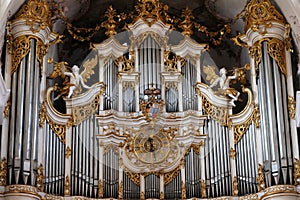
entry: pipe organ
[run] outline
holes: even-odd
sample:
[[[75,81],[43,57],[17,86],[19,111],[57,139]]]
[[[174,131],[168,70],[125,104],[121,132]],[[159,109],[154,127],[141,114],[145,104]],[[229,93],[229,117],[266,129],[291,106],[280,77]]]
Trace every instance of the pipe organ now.
[[[205,199],[253,199],[280,199],[275,194],[286,193],[291,198],[299,198],[299,148],[295,118],[295,104],[291,60],[289,50],[289,28],[283,18],[267,0],[257,3],[253,0],[249,2],[245,10],[245,34],[238,35],[234,40],[236,44],[248,48],[250,60],[250,72],[238,69],[236,74],[250,73],[251,87],[247,88],[240,81],[240,74],[235,77],[241,89],[223,87],[221,83],[235,76],[229,72],[222,77],[222,71],[215,66],[208,65],[203,54],[208,50],[208,44],[199,43],[190,37],[192,29],[185,24],[188,20],[181,22],[181,33],[172,30],[173,27],[164,20],[162,5],[158,0],[140,0],[138,4],[140,14],[127,27],[127,33],[120,38],[116,36],[111,26],[107,27],[108,39],[94,46],[93,53],[81,65],[79,73],[71,70],[66,62],[53,63],[47,54],[47,48],[60,40],[59,36],[51,31],[50,21],[43,25],[39,20],[29,21],[22,11],[35,8],[48,9],[46,2],[37,4],[36,0],[30,0],[9,24],[9,42],[5,63],[5,83],[11,92],[5,117],[1,127],[0,199],[6,199],[6,194],[16,197],[20,194],[30,194],[32,199]],[[238,114],[233,112],[233,106],[242,106],[238,99],[234,99],[231,94],[244,93],[246,97],[244,106]],[[263,8],[269,17],[262,20],[259,15],[250,15]],[[80,83],[70,82],[79,77],[91,86],[84,86],[79,90]],[[57,107],[58,102],[63,102],[66,112],[62,114]],[[67,95],[75,85],[76,88],[69,99]],[[52,74],[46,74],[46,68],[53,68]],[[220,87],[213,87],[214,81],[220,81]],[[46,79],[52,79],[57,84],[49,84]]]

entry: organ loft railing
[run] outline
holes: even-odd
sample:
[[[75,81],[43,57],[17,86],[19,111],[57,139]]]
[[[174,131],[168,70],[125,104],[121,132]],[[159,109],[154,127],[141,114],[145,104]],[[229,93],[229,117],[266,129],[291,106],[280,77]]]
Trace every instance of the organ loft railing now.
[[[66,62],[55,62],[51,55],[46,63],[46,49],[60,39],[59,35],[50,32],[51,22],[45,15],[45,22],[29,20],[25,11],[38,7],[48,12],[47,3],[30,0],[10,24],[8,50],[5,61],[5,65],[10,76],[5,76],[5,81],[11,92],[1,133],[0,198],[3,193],[13,195],[26,191],[38,198],[52,199],[57,198],[163,199],[226,198],[256,199],[265,198],[278,193],[290,195],[296,198],[299,181],[299,151],[295,119],[295,104],[289,45],[289,28],[282,17],[268,1],[250,1],[245,9],[245,34],[238,35],[234,40],[236,44],[248,48],[251,64],[232,70],[217,67],[207,51],[210,45],[197,42],[190,37],[194,31],[205,33],[215,46],[221,42],[229,27],[225,26],[218,32],[209,32],[207,28],[193,21],[191,10],[185,8],[180,19],[169,16],[167,6],[156,0],[142,0],[137,3],[134,12],[118,14],[111,6],[104,15],[108,19],[95,29],[104,28],[107,39],[100,43],[91,45],[93,48],[79,66],[71,66]],[[126,31],[117,34],[117,29],[126,17]],[[69,32],[76,39],[85,40],[75,31],[71,32],[69,24]],[[263,10],[267,15],[263,18],[256,13]],[[246,88],[246,78],[250,74],[250,86]],[[238,114],[232,111],[240,106]],[[20,26],[23,31],[20,36]]]

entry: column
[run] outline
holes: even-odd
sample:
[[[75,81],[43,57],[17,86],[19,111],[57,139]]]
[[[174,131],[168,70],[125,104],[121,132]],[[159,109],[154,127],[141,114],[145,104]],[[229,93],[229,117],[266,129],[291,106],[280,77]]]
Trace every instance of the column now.
[[[164,200],[164,175],[162,172],[160,175],[160,200]]]
[[[143,174],[141,174],[140,177],[140,198],[141,200],[145,200],[145,178]]]

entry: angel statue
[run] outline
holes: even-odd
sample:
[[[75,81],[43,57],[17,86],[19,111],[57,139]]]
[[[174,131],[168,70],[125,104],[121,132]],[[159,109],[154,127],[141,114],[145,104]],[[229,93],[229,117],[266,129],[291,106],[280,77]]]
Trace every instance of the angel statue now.
[[[69,92],[67,96],[67,98],[70,98],[73,94],[74,90],[80,86],[80,84],[86,89],[90,89],[91,87],[86,85],[84,82],[81,74],[79,74],[79,67],[76,65],[75,64],[72,68],[72,72],[65,72],[64,68],[64,66],[62,70],[64,75],[69,76],[70,78],[69,88]]]
[[[238,98],[240,94],[236,89],[230,87],[229,84],[231,80],[239,78],[238,77],[238,69],[235,69],[234,72],[235,72],[233,76],[226,76],[227,71],[225,68],[221,68],[219,72],[220,74],[220,76],[215,75],[215,73],[216,72],[212,69],[213,70],[208,69],[212,66],[209,66],[205,68],[205,71],[211,71],[209,72],[214,74],[214,75],[211,75],[210,73],[210,80],[211,86],[210,84],[209,88],[213,88],[215,86],[219,83],[219,92],[221,92],[221,94],[228,95],[231,99],[231,101],[229,102],[232,106],[236,106],[235,105],[234,101],[238,100]]]
[[[71,98],[75,93],[77,94],[81,92],[81,86],[86,89],[91,89],[92,87],[86,85],[85,83],[94,73],[94,67],[98,64],[98,60],[96,55],[95,57],[88,60],[82,65],[84,69],[82,73],[79,73],[79,68],[76,64],[72,66],[71,71],[68,66],[68,63],[64,62],[55,63],[53,72],[49,75],[49,78],[53,78],[60,77],[65,80],[64,81],[63,83],[64,87],[60,90],[60,94],[53,100],[57,100],[60,96],[66,96],[66,98]]]

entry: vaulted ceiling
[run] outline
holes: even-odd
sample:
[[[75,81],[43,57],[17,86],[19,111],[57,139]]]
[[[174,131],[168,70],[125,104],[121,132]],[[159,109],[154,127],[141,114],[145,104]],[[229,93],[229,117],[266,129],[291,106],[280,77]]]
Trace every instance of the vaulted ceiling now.
[[[224,64],[224,60],[230,60],[230,65],[241,65],[240,60],[240,55],[241,49],[233,45],[233,44],[230,40],[231,37],[242,31],[243,24],[241,19],[236,21],[234,19],[235,16],[243,10],[248,0],[159,0],[164,5],[168,5],[168,15],[182,18],[181,16],[182,10],[188,7],[191,9],[196,22],[207,27],[211,31],[219,31],[224,24],[232,24],[232,33],[227,35],[224,41],[221,45],[217,46],[210,44],[212,57],[215,57],[217,65],[220,64]],[[127,1],[116,0],[58,0],[59,3],[72,26],[79,28],[93,28],[100,24],[105,20],[104,13],[111,4],[118,13],[128,13],[134,10],[134,6],[139,2],[136,0],[125,0]],[[89,48],[90,42],[95,43],[99,43],[108,37],[104,35],[105,30],[101,29],[88,41],[82,42],[75,40],[68,32],[64,23],[56,23],[57,31],[65,35],[63,42],[60,46],[59,59],[69,62],[71,64],[79,64],[89,52]],[[199,32],[195,32],[191,37],[201,43],[210,43],[209,39]]]

